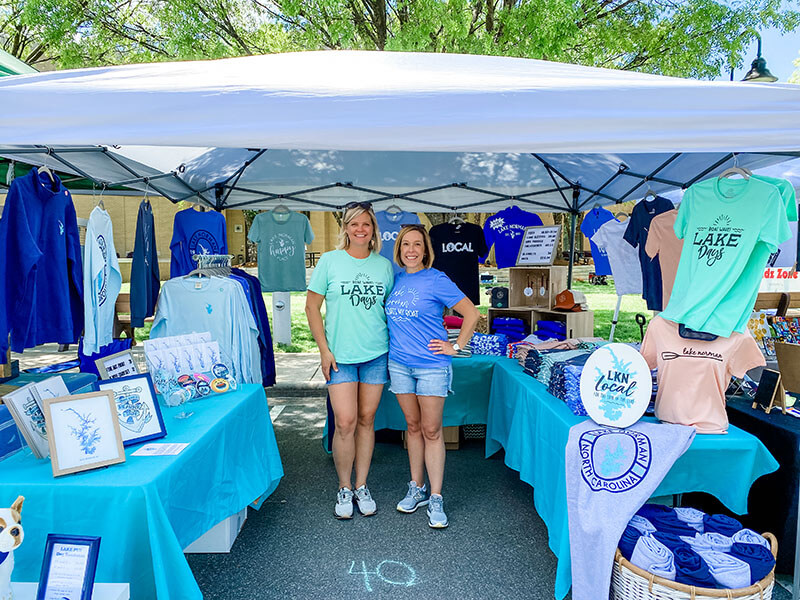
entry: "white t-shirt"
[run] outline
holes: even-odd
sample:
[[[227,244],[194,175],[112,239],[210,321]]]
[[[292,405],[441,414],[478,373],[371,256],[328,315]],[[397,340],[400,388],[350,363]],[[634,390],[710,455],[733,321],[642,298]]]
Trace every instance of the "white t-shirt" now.
[[[104,346],[112,342],[113,337],[115,306],[121,287],[122,280],[114,243],[112,223],[109,214],[98,206],[91,211],[87,226],[84,253],[84,313],[85,325],[83,351],[86,355],[96,353]]]
[[[634,294],[642,295],[642,272],[636,249],[623,239],[628,223],[613,220],[605,223],[601,226],[591,239],[599,248],[603,248],[607,253],[616,289],[617,295]]]

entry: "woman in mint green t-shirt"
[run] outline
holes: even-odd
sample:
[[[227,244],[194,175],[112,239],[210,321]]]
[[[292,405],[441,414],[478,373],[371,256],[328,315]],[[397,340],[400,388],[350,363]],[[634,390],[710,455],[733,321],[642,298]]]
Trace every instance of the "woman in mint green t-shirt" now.
[[[335,424],[332,448],[339,484],[334,514],[339,520],[352,518],[354,500],[363,516],[375,514],[376,506],[367,487],[366,482],[374,447],[374,418],[384,385],[388,380],[387,360],[388,334],[384,305],[393,285],[393,270],[390,262],[379,254],[381,242],[375,215],[369,203],[352,203],[345,206],[338,249],[323,254],[313,272],[308,287],[306,310],[309,326],[320,351],[321,367],[327,383]],[[323,324],[321,309],[323,299],[326,304],[326,317]],[[350,479],[355,465],[355,493]]]

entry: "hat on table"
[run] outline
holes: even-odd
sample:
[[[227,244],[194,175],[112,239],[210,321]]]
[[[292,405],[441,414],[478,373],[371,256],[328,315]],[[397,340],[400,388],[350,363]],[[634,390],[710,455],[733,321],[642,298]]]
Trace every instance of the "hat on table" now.
[[[556,301],[553,309],[574,312],[579,312],[588,310],[588,306],[586,296],[581,292],[567,289],[559,293],[556,297]]]

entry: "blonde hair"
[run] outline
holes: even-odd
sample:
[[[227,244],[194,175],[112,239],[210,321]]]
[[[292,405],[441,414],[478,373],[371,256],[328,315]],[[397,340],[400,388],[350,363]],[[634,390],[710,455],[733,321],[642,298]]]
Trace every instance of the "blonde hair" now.
[[[338,238],[338,243],[336,248],[340,250],[349,248],[350,242],[349,236],[347,235],[346,228],[352,220],[364,213],[368,213],[373,229],[373,234],[369,244],[369,250],[378,254],[381,249],[381,239],[378,226],[374,212],[370,209],[366,209],[360,206],[356,206],[349,209],[345,209],[343,213],[341,226]]]
[[[426,229],[421,225],[413,225],[402,227],[395,241],[394,252],[394,259],[395,263],[402,267],[405,267],[401,257],[401,251],[402,241],[407,234],[413,231],[421,232],[423,239],[424,253],[422,261],[423,268],[428,269],[433,265],[434,259],[434,254],[432,242]]]

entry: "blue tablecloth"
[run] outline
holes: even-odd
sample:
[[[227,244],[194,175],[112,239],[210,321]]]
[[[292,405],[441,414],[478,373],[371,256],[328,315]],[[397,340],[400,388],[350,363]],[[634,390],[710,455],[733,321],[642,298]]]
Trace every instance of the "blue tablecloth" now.
[[[506,465],[520,473],[520,478],[534,488],[534,502],[537,512],[547,526],[550,547],[558,559],[554,597],[561,600],[571,587],[571,570],[565,478],[565,450],[570,428],[586,418],[574,416],[565,404],[548,393],[546,387],[524,372],[516,361],[502,358],[496,365],[492,381],[487,428],[486,457],[504,447]],[[777,469],[778,464],[757,438],[731,425],[728,435],[697,435],[686,453],[677,461],[654,495],[668,495],[692,491],[702,491],[714,495],[733,511],[739,513],[746,513],[749,488],[756,479]]]
[[[474,355],[470,357],[454,357],[453,362],[454,375],[452,388],[454,392],[446,398],[443,415],[443,426],[457,426],[469,424],[486,424],[488,403],[494,366],[500,357]],[[375,416],[375,430],[384,429],[407,430],[406,421],[394,394],[389,391],[389,383],[384,388],[380,404]]]
[[[96,582],[130,582],[131,599],[203,598],[181,550],[219,522],[273,492],[284,474],[262,386],[245,385],[235,392],[189,404],[194,415],[187,419],[174,419],[177,409],[163,409],[168,436],[158,441],[191,443],[180,455],[161,457],[133,457],[138,445],[126,449],[127,461],[122,464],[54,479],[49,460],[36,460],[29,452],[17,454],[0,463],[0,505],[7,506],[19,495],[26,496],[22,513],[26,539],[15,554],[15,581],[38,581],[47,533],[57,533],[102,536]]]

